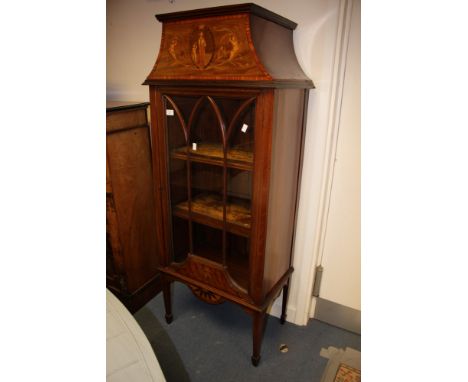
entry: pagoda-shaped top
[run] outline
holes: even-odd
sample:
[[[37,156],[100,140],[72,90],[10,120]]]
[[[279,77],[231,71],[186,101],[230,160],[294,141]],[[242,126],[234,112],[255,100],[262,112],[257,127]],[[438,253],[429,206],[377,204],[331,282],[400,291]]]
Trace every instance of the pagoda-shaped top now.
[[[304,74],[297,61],[293,47],[293,32],[297,24],[283,17],[254,4],[250,3],[155,15],[163,24],[161,45],[157,60],[144,84],[151,85],[174,83],[188,84],[200,81],[211,81],[211,85],[228,85],[265,87],[291,87],[312,88],[314,83]]]

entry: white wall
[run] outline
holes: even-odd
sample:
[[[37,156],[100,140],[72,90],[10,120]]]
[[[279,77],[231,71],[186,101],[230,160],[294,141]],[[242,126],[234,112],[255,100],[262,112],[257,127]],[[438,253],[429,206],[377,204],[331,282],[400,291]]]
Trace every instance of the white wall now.
[[[288,321],[302,325],[306,324],[309,316],[311,291],[314,268],[317,262],[318,224],[324,174],[325,149],[327,140],[331,90],[340,0],[255,0],[257,4],[297,22],[298,26],[294,33],[294,44],[297,57],[304,71],[315,83],[316,89],[312,90],[310,96],[302,178],[294,254],[294,269],[288,307]],[[241,3],[241,1],[209,0],[201,1],[175,0],[172,4],[166,0],[107,0],[107,95],[109,100],[148,100],[148,89],[140,85],[152,68],[159,50],[161,31],[161,25],[153,16],[158,13],[163,13],[214,6]],[[273,314],[278,314],[279,307],[276,303],[272,310]]]
[[[353,4],[348,47],[339,125],[339,129],[328,215],[321,264],[324,268],[320,292],[320,297],[358,310],[361,310],[360,291],[360,281],[361,277],[360,266],[360,110],[361,106],[360,101],[360,1],[355,0]]]

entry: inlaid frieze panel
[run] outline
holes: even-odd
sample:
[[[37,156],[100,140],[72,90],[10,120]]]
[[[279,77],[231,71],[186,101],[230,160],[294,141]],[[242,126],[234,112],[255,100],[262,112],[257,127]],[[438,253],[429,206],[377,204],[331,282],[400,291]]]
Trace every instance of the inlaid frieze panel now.
[[[157,61],[152,71],[147,80],[162,79],[228,79],[267,80],[271,78],[260,62],[255,51],[250,33],[249,16],[237,15],[168,22],[163,25],[161,47]]]
[[[173,263],[170,268],[170,270],[178,274],[190,277],[205,284],[213,286],[219,289],[237,296],[241,298],[246,298],[246,293],[241,291],[240,289],[234,286],[233,282],[229,277],[223,266],[196,256],[189,255],[186,261],[181,264],[177,264]]]

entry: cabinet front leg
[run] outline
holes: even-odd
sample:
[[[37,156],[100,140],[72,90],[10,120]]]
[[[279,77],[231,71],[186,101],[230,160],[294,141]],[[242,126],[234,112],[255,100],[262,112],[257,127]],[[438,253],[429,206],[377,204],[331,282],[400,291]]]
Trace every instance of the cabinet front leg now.
[[[280,323],[283,325],[285,322],[287,316],[286,311],[288,298],[289,286],[289,278],[286,284],[285,284],[283,288],[282,305],[282,312],[280,320]]]
[[[258,365],[261,357],[260,355],[263,336],[265,328],[266,318],[266,312],[265,311],[261,312],[255,312],[253,315],[253,353],[251,359],[253,365],[256,366]]]
[[[166,280],[166,281],[163,282],[163,294],[165,309],[165,318],[167,323],[169,324],[171,323],[173,319],[172,310],[172,282]]]

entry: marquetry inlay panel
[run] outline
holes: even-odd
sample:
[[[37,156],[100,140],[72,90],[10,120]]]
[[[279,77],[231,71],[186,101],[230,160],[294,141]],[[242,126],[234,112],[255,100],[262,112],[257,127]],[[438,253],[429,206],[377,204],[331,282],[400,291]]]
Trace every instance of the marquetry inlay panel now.
[[[147,80],[162,79],[230,79],[267,80],[271,78],[258,59],[251,39],[249,19],[248,15],[236,15],[170,22],[164,23],[163,28],[161,46],[156,64]]]

